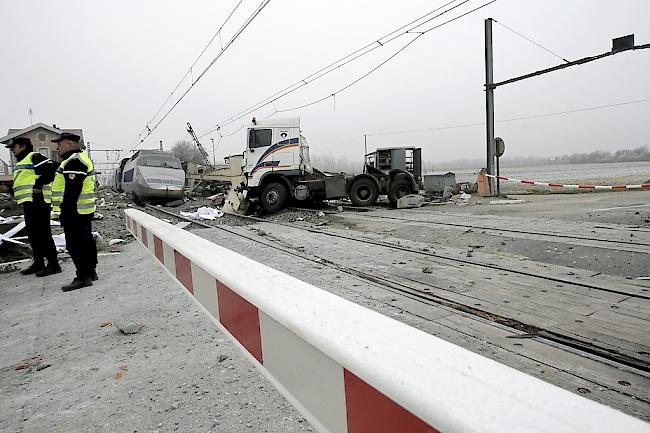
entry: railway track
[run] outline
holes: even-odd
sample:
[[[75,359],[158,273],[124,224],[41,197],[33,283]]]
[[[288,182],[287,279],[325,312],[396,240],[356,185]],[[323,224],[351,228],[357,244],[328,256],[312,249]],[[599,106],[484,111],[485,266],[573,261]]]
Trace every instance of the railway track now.
[[[353,219],[394,222],[394,221],[406,224],[410,223],[435,226],[442,226],[481,230],[492,232],[505,233],[513,233],[527,235],[535,235],[544,237],[596,242],[621,246],[633,246],[650,247],[650,242],[640,242],[623,240],[609,239],[598,237],[591,237],[587,236],[538,231],[507,228],[492,227],[480,225],[434,221],[381,215],[374,215],[370,216],[364,215],[356,215],[353,213],[342,214],[338,212],[326,211],[327,214],[336,215],[349,219]],[[625,229],[631,231],[647,233],[649,230],[631,229]],[[303,209],[299,209],[303,211],[323,211],[321,210]],[[606,229],[607,227],[601,226],[600,228]]]
[[[405,278],[388,278],[348,266],[314,254],[307,254],[295,246],[277,239],[272,242],[262,240],[255,236],[249,236],[222,225],[211,225],[182,217],[164,209],[148,205],[147,208],[184,220],[189,221],[205,228],[215,228],[236,236],[309,262],[328,267],[371,283],[384,290],[424,304],[440,306],[463,313],[476,319],[490,322],[517,332],[527,338],[533,338],[594,357],[609,364],[623,365],[643,374],[650,374],[650,363],[646,361],[591,342],[552,331],[511,318],[446,298],[421,289],[412,284]],[[596,285],[540,275],[530,272],[515,271],[497,266],[454,257],[449,257],[434,253],[414,250],[410,248],[379,241],[374,241],[333,233],[289,223],[273,222],[257,217],[236,215],[240,218],[263,223],[281,225],[327,236],[332,236],[349,240],[408,252],[413,254],[430,256],[446,260],[520,274],[541,280],[558,282],[649,300],[650,296],[601,287]]]

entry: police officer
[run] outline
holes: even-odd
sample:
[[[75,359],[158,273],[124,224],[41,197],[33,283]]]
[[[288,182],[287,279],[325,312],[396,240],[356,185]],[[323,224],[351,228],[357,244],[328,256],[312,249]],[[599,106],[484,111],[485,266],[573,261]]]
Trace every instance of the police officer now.
[[[56,166],[54,162],[39,153],[33,152],[33,147],[30,139],[26,137],[19,137],[9,140],[4,147],[11,149],[17,161],[13,173],[13,192],[15,200],[23,207],[26,229],[29,242],[33,251],[33,263],[27,268],[20,272],[24,275],[34,274],[39,277],[43,277],[62,272],[57,259],[57,252],[52,237],[50,223],[51,182],[54,177]],[[47,267],[44,263],[47,258]]]
[[[59,154],[62,162],[57,170],[52,187],[54,197],[60,198],[60,220],[65,233],[66,247],[76,267],[76,276],[72,282],[62,287],[63,292],[75,290],[92,285],[92,281],[97,280],[96,266],[97,262],[97,255],[96,244],[91,232],[91,223],[95,209],[95,179],[94,164],[84,149],[79,136],[71,133],[63,132],[59,137],[52,141],[58,143]]]

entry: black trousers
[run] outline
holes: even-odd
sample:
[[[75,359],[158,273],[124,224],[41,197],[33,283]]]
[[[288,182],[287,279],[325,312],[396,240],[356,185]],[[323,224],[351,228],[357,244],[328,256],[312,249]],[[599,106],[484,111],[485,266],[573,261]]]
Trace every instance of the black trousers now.
[[[35,195],[33,202],[27,202],[23,203],[23,209],[25,220],[26,230],[29,242],[33,251],[34,264],[39,265],[43,264],[46,258],[50,266],[56,266],[57,262],[57,254],[55,245],[52,236],[50,224],[50,205],[44,202],[41,196]]]
[[[61,220],[65,235],[66,244],[66,248],[76,268],[76,275],[77,279],[85,279],[91,277],[91,273],[95,270],[97,263],[97,252],[96,243],[91,232],[91,223],[93,214],[85,215],[77,214],[76,210],[69,213],[61,213]]]

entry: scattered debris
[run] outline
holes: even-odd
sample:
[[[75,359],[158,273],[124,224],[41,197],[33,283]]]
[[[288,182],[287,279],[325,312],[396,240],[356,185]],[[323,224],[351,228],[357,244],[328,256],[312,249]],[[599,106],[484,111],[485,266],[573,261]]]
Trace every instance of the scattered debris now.
[[[29,368],[29,365],[27,364],[20,364],[15,367],[16,372],[17,371],[27,369]]]
[[[325,217],[325,213],[321,211],[320,210],[317,214],[317,216],[321,218],[324,217]]]
[[[467,257],[471,257],[473,256],[473,252],[474,252],[473,248],[469,248],[466,253]]]
[[[402,197],[397,200],[396,206],[398,209],[411,208],[418,208],[424,205],[425,200],[424,197],[417,194],[409,194]]]
[[[207,198],[212,201],[213,206],[219,207],[224,205],[223,204],[225,199],[225,197],[224,193],[217,193]]]
[[[423,267],[422,270],[423,273],[431,274],[433,271],[431,267]]]
[[[119,324],[114,324],[120,333],[126,335],[130,335],[140,333],[144,325],[135,323],[130,323],[124,326],[123,326]]]
[[[96,212],[95,212],[92,219],[95,220],[102,220],[104,219],[104,215],[102,213]]]
[[[108,246],[112,246],[118,244],[126,242],[123,239],[115,238],[110,240],[109,239]]]
[[[192,224],[191,222],[187,221],[181,221],[174,225],[177,227],[184,229]]]
[[[462,192],[460,196],[460,201],[458,202],[457,203],[458,206],[462,206],[469,205],[471,197],[471,195],[464,192]]]
[[[184,200],[182,199],[177,199],[179,200],[175,200],[165,203],[164,206],[167,207],[176,207],[181,205],[184,204]]]
[[[40,371],[45,369],[51,367],[51,364],[42,364],[36,367],[36,371]]]
[[[218,358],[218,362],[222,362],[228,359],[228,356],[224,355],[220,355]]]
[[[527,202],[526,200],[516,199],[505,199],[501,200],[493,200],[488,203],[491,205],[505,205],[518,204],[522,204]]]
[[[199,219],[214,220],[215,218],[219,218],[223,216],[224,212],[220,210],[215,208],[211,208],[203,206],[199,208],[196,212],[185,212],[181,211],[180,214],[181,216],[194,219]]]
[[[117,371],[114,376],[114,379],[121,379],[123,376],[124,372],[122,371]]]
[[[99,325],[100,327],[101,328],[108,327],[112,326],[112,322],[103,322]]]

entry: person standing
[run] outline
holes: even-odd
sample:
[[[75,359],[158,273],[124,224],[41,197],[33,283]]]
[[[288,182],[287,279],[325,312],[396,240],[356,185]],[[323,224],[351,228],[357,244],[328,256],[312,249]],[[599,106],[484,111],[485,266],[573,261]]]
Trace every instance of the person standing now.
[[[63,292],[75,290],[90,286],[98,278],[96,273],[97,257],[96,244],[91,231],[91,223],[95,210],[95,189],[96,179],[93,162],[85,151],[81,142],[80,135],[64,132],[51,142],[57,142],[60,157],[62,162],[56,172],[53,184],[53,195],[61,198],[61,188],[63,193],[60,205],[60,220],[65,233],[66,247],[76,268],[76,276],[72,282],[62,287]]]
[[[25,225],[29,242],[33,251],[33,263],[27,268],[20,272],[24,275],[36,274],[39,278],[62,272],[57,259],[57,252],[52,237],[50,223],[51,184],[55,174],[56,164],[48,158],[39,153],[33,151],[33,147],[30,139],[26,137],[18,137],[9,140],[4,147],[11,149],[16,159],[16,163],[13,173],[13,192],[16,202],[22,206],[25,220]],[[44,263],[47,258],[47,267]]]

